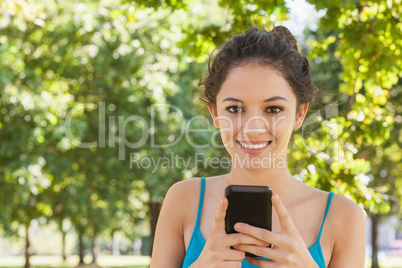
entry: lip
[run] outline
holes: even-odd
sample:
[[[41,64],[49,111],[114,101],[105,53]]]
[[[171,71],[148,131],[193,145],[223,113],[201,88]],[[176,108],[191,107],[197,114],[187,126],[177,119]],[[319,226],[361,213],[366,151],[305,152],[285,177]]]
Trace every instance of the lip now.
[[[269,141],[250,141],[246,142],[240,141],[241,143],[250,144],[258,144],[268,142],[268,143],[265,147],[257,149],[252,149],[246,148],[240,145],[239,141],[237,141],[237,142],[239,146],[244,152],[252,155],[256,155],[261,153],[267,149],[272,143],[273,141],[271,140]]]

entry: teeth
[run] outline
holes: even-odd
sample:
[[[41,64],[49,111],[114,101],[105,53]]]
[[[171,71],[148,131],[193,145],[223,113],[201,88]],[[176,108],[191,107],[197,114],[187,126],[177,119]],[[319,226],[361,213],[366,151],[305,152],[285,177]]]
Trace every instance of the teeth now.
[[[259,149],[264,147],[268,145],[270,143],[268,142],[267,142],[259,144],[252,144],[254,145],[248,144],[244,144],[239,141],[239,144],[243,147],[250,149]]]

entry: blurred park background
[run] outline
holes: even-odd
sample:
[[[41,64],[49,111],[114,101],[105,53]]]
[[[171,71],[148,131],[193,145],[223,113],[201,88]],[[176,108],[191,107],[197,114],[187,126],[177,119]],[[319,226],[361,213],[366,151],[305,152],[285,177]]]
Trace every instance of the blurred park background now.
[[[249,28],[253,22],[269,28],[275,25],[285,25],[297,36],[300,50],[308,57],[312,65],[315,81],[322,93],[308,116],[303,128],[295,133],[289,149],[289,167],[295,177],[315,187],[345,195],[359,203],[367,213],[367,267],[402,267],[402,149],[402,84],[400,79],[402,72],[402,0],[237,0],[157,0],[141,1],[119,0],[0,0],[0,267],[73,267],[87,265],[109,267],[148,267],[157,217],[166,191],[173,183],[198,176],[210,176],[227,172],[231,167],[215,160],[229,157],[220,146],[219,136],[211,123],[207,109],[199,100],[198,80],[206,73],[209,54],[232,36]]]

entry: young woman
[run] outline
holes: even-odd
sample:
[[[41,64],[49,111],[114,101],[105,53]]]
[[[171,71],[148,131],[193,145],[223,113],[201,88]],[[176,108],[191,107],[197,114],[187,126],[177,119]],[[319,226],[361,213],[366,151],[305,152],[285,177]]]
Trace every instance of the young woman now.
[[[313,100],[316,89],[312,83],[309,64],[306,58],[298,52],[296,40],[286,27],[279,26],[270,31],[260,30],[254,27],[228,41],[210,63],[208,76],[201,83],[205,88],[204,100],[207,104],[215,126],[219,128],[222,140],[232,160],[231,173],[209,178],[195,178],[177,183],[170,188],[164,201],[157,226],[151,264],[151,268],[174,267],[208,268],[213,267],[329,267],[333,268],[364,267],[365,255],[365,216],[363,210],[355,203],[343,196],[315,189],[295,179],[289,171],[287,164],[287,149],[293,130],[301,127],[309,105]],[[273,191],[273,232],[238,222],[235,226],[237,234],[225,234],[224,219],[228,202],[224,195],[224,188],[229,184],[269,186]],[[245,258],[245,252],[253,253],[260,258]]]

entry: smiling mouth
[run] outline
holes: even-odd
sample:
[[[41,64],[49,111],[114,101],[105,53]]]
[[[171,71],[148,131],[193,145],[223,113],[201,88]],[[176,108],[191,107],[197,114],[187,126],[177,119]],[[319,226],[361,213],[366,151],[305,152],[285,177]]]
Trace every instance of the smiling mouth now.
[[[236,142],[242,147],[249,149],[259,149],[267,147],[273,142],[271,141],[269,141],[258,144],[249,144],[243,143],[239,141]]]

